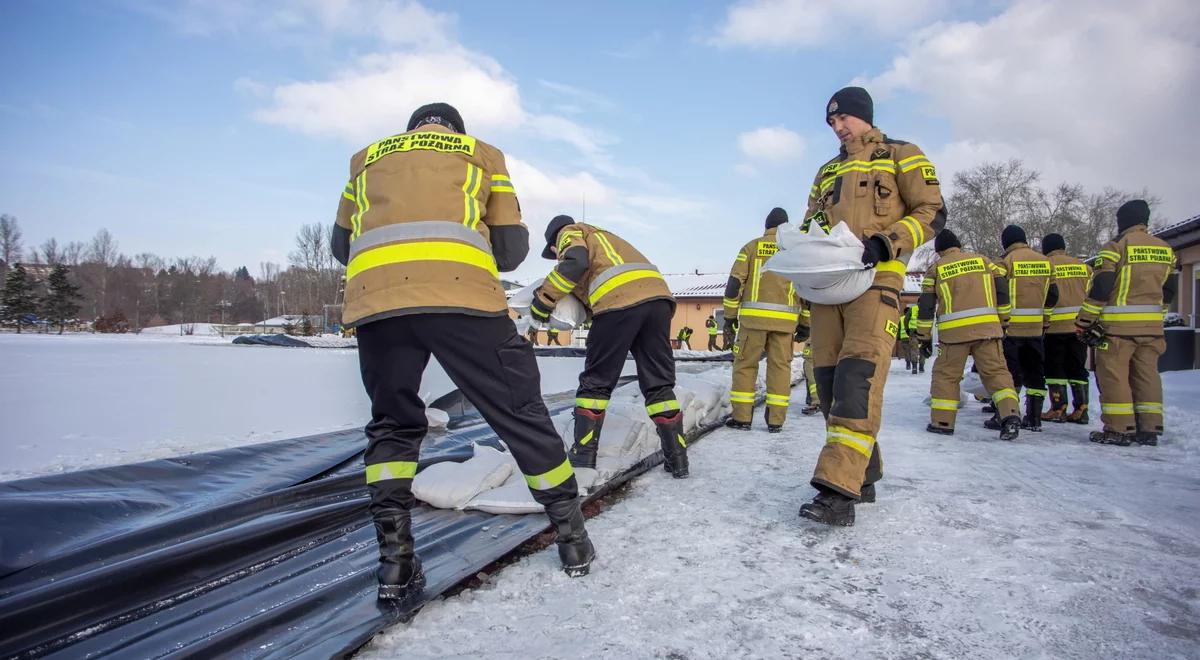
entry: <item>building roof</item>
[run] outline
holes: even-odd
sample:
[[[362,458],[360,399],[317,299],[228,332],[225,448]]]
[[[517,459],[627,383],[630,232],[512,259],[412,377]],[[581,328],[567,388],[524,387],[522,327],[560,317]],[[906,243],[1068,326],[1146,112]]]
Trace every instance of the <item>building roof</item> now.
[[[1200,243],[1200,214],[1190,218],[1153,231],[1154,235],[1160,238],[1176,249],[1184,248]]]
[[[697,272],[684,274],[664,274],[664,278],[673,296],[677,298],[722,298],[729,277],[729,273],[706,273],[702,274]]]

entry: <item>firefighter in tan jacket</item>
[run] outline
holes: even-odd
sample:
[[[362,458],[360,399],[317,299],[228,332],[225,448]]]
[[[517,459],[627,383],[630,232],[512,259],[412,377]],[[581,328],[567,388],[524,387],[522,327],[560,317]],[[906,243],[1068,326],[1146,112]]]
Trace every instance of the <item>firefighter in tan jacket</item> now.
[[[811,189],[805,223],[817,222],[828,228],[844,222],[864,241],[863,265],[876,268],[874,286],[853,301],[839,305],[812,304],[812,334],[818,395],[826,420],[826,438],[811,483],[820,491],[813,501],[802,506],[799,515],[826,524],[852,525],[855,502],[875,500],[875,482],[882,477],[882,464],[877,441],[881,423],[883,391],[898,330],[899,302],[908,261],[916,247],[933,238],[945,223],[940,183],[933,165],[916,145],[889,138],[872,125],[873,105],[870,96],[862,88],[848,87],[836,93],[825,108],[826,121],[842,143],[840,154],[820,168]]]
[[[1164,241],[1148,233],[1149,205],[1141,199],[1123,204],[1117,212],[1118,235],[1101,249],[1097,256],[1091,287],[1075,322],[1079,337],[1095,349],[1095,370],[1100,391],[1103,431],[1091,432],[1091,441],[1105,444],[1128,445],[1133,442],[1155,446],[1164,428],[1161,378],[1156,365],[1165,348],[1163,325],[1164,309],[1175,298],[1177,261],[1173,251]]]
[[[931,422],[926,429],[932,433],[953,435],[960,395],[960,385],[967,356],[972,357],[982,380],[997,408],[1002,421],[1000,439],[1010,441],[1018,437],[1020,426],[1017,397],[1002,352],[1003,325],[1008,315],[998,310],[1008,307],[1008,287],[998,268],[983,256],[962,249],[957,235],[944,228],[935,239],[935,249],[939,257],[925,275],[913,330],[923,352],[928,354],[935,317],[938,334],[938,356],[933,367],[931,386]]]
[[[1075,336],[1074,323],[1086,295],[1092,272],[1090,267],[1066,252],[1065,240],[1060,234],[1052,233],[1043,237],[1041,249],[1051,262],[1058,298],[1050,314],[1045,333],[1045,373],[1050,406],[1042,416],[1043,421],[1088,423],[1089,376],[1086,367],[1087,347]],[[1075,408],[1068,414],[1068,389]]]
[[[793,341],[807,339],[807,322],[800,331],[801,305],[791,283],[780,275],[763,271],[762,266],[778,249],[776,239],[777,228],[788,221],[786,210],[776,207],[766,217],[764,235],[749,242],[740,249],[731,268],[723,302],[725,319],[737,318],[739,327],[734,353],[731,395],[732,415],[727,421],[729,427],[745,430],[750,429],[760,360],[765,352],[767,361],[766,388],[766,420],[769,433],[776,433],[782,430],[790,400]]]
[[[1006,254],[997,264],[1007,279],[1011,309],[1004,344],[1005,359],[1016,389],[1026,388],[1025,412],[1021,427],[1034,431],[1041,431],[1041,415],[1046,392],[1044,367],[1045,351],[1043,340],[1044,326],[1057,302],[1058,296],[1050,260],[1028,246],[1025,231],[1017,225],[1009,225],[1002,231],[1001,242]],[[999,430],[1002,424],[998,413],[985,424],[988,428]]]
[[[594,552],[583,523],[574,473],[541,396],[537,365],[530,344],[517,335],[497,272],[514,270],[528,253],[528,232],[523,223],[502,152],[465,132],[461,115],[448,104],[431,104],[414,111],[405,133],[382,139],[355,153],[350,162],[350,179],[342,193],[332,237],[332,254],[347,267],[343,321],[357,330],[361,376],[372,405],[372,419],[367,426],[366,477],[380,552],[378,574],[380,599],[405,600],[421,591],[424,578],[414,550],[410,511],[415,503],[411,488],[427,426],[425,407],[419,394],[420,378],[432,354],[512,452],[534,496],[557,527],[560,558],[568,575],[586,574]]]
[[[560,215],[551,220],[545,234],[547,245],[541,256],[558,262],[535,294],[530,313],[536,320],[546,322],[559,299],[570,294],[579,299],[594,317],[588,336],[585,365],[579,379],[574,412],[574,443],[568,454],[572,466],[594,468],[606,409],[628,354],[633,354],[647,413],[655,423],[664,456],[664,468],[676,478],[685,478],[689,475],[682,413],[674,392],[675,366],[670,341],[670,326],[676,304],[659,270],[629,243],[609,231]]]

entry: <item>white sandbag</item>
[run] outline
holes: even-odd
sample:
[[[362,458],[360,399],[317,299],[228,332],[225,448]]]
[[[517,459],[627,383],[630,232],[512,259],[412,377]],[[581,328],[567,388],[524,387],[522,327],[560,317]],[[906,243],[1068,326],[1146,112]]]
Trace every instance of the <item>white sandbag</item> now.
[[[552,328],[560,330],[572,330],[587,320],[587,310],[575,295],[568,294],[561,298],[552,312],[548,324],[542,324],[530,320],[536,327],[543,327],[547,325]],[[544,282],[544,278],[540,278],[517,292],[508,301],[509,307],[522,317],[529,318],[534,295]]]
[[[413,480],[412,489],[416,498],[438,508],[455,509],[463,508],[479,493],[492,489],[506,482],[513,471],[513,464],[508,454],[490,447],[475,445],[473,457],[461,463],[450,461],[434,464],[419,472]]]
[[[426,408],[426,412],[427,424],[430,429],[445,429],[449,420],[449,416],[447,412],[434,408]]]
[[[991,395],[984,386],[978,373],[974,372],[968,372],[961,381],[961,391],[967,394],[982,398],[986,398]]]
[[[846,223],[838,223],[828,234],[818,223],[812,222],[807,232],[801,231],[798,226],[790,223],[781,226],[777,234],[778,252],[763,265],[763,269],[780,275],[794,283],[797,295],[811,302],[832,305],[848,303],[861,295],[873,284],[875,269],[864,269],[862,264],[863,244]]]
[[[476,510],[494,514],[516,514],[539,513],[544,511],[544,507],[534,499],[526,483],[523,478],[519,480],[511,479],[503,485],[479,494],[475,497],[463,508],[467,510]]]

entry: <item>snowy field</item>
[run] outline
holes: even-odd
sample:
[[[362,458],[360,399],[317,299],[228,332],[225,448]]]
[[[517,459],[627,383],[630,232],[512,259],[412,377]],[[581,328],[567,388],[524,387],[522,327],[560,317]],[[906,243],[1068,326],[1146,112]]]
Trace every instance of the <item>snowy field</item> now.
[[[637,479],[624,498],[588,524],[599,554],[590,577],[572,580],[560,573],[553,547],[507,567],[482,588],[432,603],[412,622],[379,635],[361,654],[366,658],[583,657],[644,658],[818,657],[825,658],[1200,658],[1200,378],[1200,372],[1165,373],[1168,432],[1159,448],[1098,446],[1087,441],[1088,428],[1058,424],[1003,444],[981,426],[984,417],[973,403],[960,413],[956,437],[926,434],[928,376],[903,373],[893,361],[881,438],[887,475],[879,486],[879,503],[859,506],[856,527],[832,529],[798,519],[797,508],[813,494],[807,482],[824,437],[821,417],[803,417],[795,404],[783,435],[767,435],[760,416],[754,432],[717,431],[692,448],[690,480],[676,481],[658,470]]]
[[[360,378],[356,350],[281,348],[231,345],[231,339],[212,336],[180,336],[175,332],[135,335],[0,335],[0,480],[159,458],[363,426],[371,414]],[[550,393],[575,389],[583,358],[540,358],[543,391]],[[422,382],[422,396],[429,402],[455,388],[432,359]]]

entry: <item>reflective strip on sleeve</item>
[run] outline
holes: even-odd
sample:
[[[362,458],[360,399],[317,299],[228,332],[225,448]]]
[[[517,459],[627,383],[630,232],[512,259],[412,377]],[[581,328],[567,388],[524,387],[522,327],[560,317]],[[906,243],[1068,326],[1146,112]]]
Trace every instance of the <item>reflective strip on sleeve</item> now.
[[[912,235],[914,248],[924,243],[925,239],[924,229],[916,219],[911,216],[905,216],[900,221],[908,230]]]
[[[418,466],[417,462],[401,461],[393,461],[368,465],[366,467],[366,483],[370,484],[385,480],[404,479],[411,479],[415,476]]]
[[[570,241],[575,238],[583,238],[583,232],[579,231],[567,231],[561,233],[557,245],[557,249],[561,252]]]
[[[525,479],[529,487],[534,490],[544,491],[552,489],[560,485],[574,475],[573,469],[568,459],[558,466],[544,473],[537,475],[525,475]]]
[[[904,276],[907,274],[907,264],[898,260],[888,260],[890,261],[881,262],[876,265],[876,269],[879,271],[895,273]]]
[[[546,279],[557,289],[564,293],[569,293],[575,288],[575,284],[563,276],[556,270],[550,272]]]
[[[348,200],[352,202],[356,202],[355,191],[354,187],[353,182],[348,182],[344,188],[343,193],[343,197]]]
[[[844,445],[849,447],[869,458],[873,450],[875,439],[869,435],[853,431],[842,426],[832,425],[827,432],[827,444],[835,443]]]
[[[1116,252],[1105,250],[1100,250],[1097,255],[1098,257],[1110,259],[1114,262],[1120,261],[1120,255]]]
[[[652,416],[666,412],[677,411],[680,409],[679,402],[673,399],[646,405],[646,411],[648,415]]]
[[[491,176],[490,192],[495,193],[511,193],[516,194],[510,176],[495,174]]]
[[[735,259],[736,262],[746,262],[748,258],[746,254],[744,253],[738,253],[738,254]]]
[[[577,397],[575,400],[576,407],[598,410],[604,410],[608,407],[610,399],[589,398]]]
[[[957,411],[959,403],[959,400],[941,399],[931,399],[930,407],[936,410]]]

